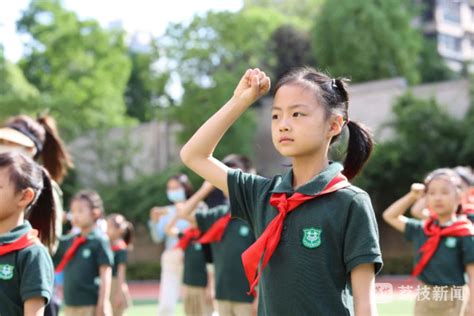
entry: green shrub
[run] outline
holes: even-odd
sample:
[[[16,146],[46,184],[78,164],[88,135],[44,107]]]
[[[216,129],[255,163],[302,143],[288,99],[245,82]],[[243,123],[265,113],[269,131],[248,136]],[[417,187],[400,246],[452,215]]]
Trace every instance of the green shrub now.
[[[160,280],[161,267],[159,261],[147,261],[145,262],[141,262],[129,263],[127,267],[127,280]]]

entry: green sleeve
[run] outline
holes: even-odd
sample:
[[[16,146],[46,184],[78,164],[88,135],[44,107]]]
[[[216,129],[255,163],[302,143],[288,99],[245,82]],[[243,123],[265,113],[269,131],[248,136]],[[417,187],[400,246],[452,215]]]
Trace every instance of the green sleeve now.
[[[196,212],[195,216],[198,227],[202,232],[205,232],[210,229],[211,226],[218,220],[225,215],[228,208],[228,206],[226,205],[218,205],[208,210],[200,211]]]
[[[382,259],[379,241],[379,235],[378,228],[375,216],[369,196],[364,192],[354,195],[350,206],[348,218],[346,224],[346,228],[344,242],[344,261],[347,273],[360,264],[373,263],[376,275],[382,269]]]
[[[20,265],[21,269],[21,276],[20,293],[23,302],[29,299],[37,297],[43,297],[48,304],[52,296],[53,289],[54,271],[52,260],[46,249],[42,246],[38,246],[36,247],[31,247],[24,257],[22,257]]]
[[[415,240],[420,233],[423,233],[423,223],[421,220],[410,218],[408,218],[408,220],[405,226],[404,236],[406,240],[411,242]]]
[[[114,259],[115,259],[114,265],[115,264],[117,265],[122,264],[127,264],[128,258],[128,251],[125,249],[117,251],[117,252]]]
[[[114,262],[114,256],[112,251],[111,248],[109,240],[105,238],[99,238],[98,241],[99,243],[97,251],[97,266],[106,265],[112,266]]]
[[[228,185],[230,205],[232,217],[240,218],[249,223],[250,227],[254,227],[255,221],[254,219],[256,215],[254,211],[257,205],[263,198],[266,193],[270,190],[269,185],[271,180],[263,177],[248,173],[245,173],[238,169],[229,169],[227,180]]]
[[[69,238],[68,238],[63,237],[59,239],[59,242],[58,247],[53,257],[53,261],[55,267],[56,266],[59,264],[63,257],[69,245],[70,245]]]
[[[198,227],[201,232],[205,232],[209,229],[212,224],[212,220],[213,221],[209,214],[206,214],[202,212],[198,212],[195,214],[196,222]]]
[[[474,263],[474,236],[464,236],[466,237],[462,237],[462,246],[463,262],[465,265]]]

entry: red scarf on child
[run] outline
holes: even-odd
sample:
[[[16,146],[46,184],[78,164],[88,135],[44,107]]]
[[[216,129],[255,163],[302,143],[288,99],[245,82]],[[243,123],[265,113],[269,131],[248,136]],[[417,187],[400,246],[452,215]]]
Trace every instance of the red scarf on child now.
[[[414,268],[412,272],[412,276],[418,276],[424,269],[437,250],[442,237],[455,237],[470,236],[474,235],[474,228],[471,222],[465,218],[461,218],[451,225],[446,227],[441,227],[434,221],[437,219],[432,217],[426,221],[423,228],[425,235],[429,237],[426,242],[421,247],[419,251],[422,255],[421,259]]]
[[[214,223],[204,235],[199,239],[199,243],[204,244],[216,242],[220,242],[222,239],[224,233],[231,219],[230,211],[229,213],[222,217]]]
[[[29,247],[31,245],[35,244],[39,244],[40,242],[38,238],[38,231],[35,229],[31,229],[14,242],[0,245],[0,256],[16,251]]]
[[[201,231],[197,228],[187,228],[187,229],[183,231],[183,235],[180,239],[178,243],[175,247],[176,248],[180,248],[184,251],[188,247],[190,242],[193,240],[198,239],[201,234]]]
[[[245,272],[250,285],[249,294],[255,295],[254,289],[258,282],[262,272],[279,243],[280,239],[284,220],[287,214],[295,209],[304,202],[326,194],[334,192],[350,185],[345,176],[338,173],[322,191],[315,195],[307,195],[297,192],[287,199],[286,193],[272,193],[270,200],[270,204],[274,206],[278,209],[278,214],[268,225],[263,233],[242,255],[242,259]],[[258,267],[263,256],[263,261],[259,270]]]
[[[63,257],[58,266],[56,267],[55,272],[62,272],[65,267],[73,258],[79,247],[87,241],[87,237],[85,236],[76,236],[73,241],[71,246],[70,247],[66,252]]]
[[[127,245],[124,240],[119,240],[116,244],[112,245],[112,248],[111,246],[113,252],[116,252],[122,250],[127,249]]]

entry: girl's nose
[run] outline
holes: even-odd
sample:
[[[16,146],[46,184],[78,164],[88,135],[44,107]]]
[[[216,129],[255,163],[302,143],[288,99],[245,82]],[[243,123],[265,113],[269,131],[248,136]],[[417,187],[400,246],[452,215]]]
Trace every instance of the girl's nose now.
[[[281,132],[290,130],[290,125],[287,120],[288,119],[283,119],[280,121],[279,128],[279,129]]]

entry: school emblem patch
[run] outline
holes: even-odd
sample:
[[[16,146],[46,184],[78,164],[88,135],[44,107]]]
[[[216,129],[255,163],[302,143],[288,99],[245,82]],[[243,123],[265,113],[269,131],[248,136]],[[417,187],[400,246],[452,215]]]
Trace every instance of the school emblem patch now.
[[[303,235],[302,242],[305,247],[310,248],[314,248],[318,247],[321,243],[321,237],[322,229],[319,229],[311,227],[313,228],[309,228],[303,229]]]
[[[243,237],[245,237],[249,235],[249,228],[245,226],[241,226],[239,230],[239,234]]]
[[[83,258],[89,258],[91,255],[91,250],[87,248],[83,250],[82,253]]]
[[[457,241],[455,237],[447,237],[445,241],[445,243],[446,247],[451,248],[457,247],[456,246]]]
[[[6,264],[2,264],[4,265],[0,265],[0,279],[4,280],[8,280],[12,279],[13,276],[14,266]]]
[[[202,245],[199,243],[194,243],[194,247],[196,251],[200,251],[202,249]]]

